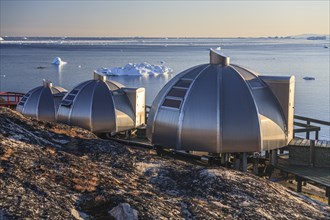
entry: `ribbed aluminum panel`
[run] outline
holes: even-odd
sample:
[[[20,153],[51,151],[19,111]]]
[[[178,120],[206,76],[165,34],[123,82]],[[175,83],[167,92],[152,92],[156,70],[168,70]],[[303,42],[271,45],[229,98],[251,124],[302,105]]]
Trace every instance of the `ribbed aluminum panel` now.
[[[94,80],[91,80],[81,83],[72,90],[62,101],[58,112],[57,119],[60,122],[81,127],[90,130],[95,133],[109,133],[123,131],[131,129],[135,127],[135,113],[132,102],[124,90],[124,86],[118,82],[112,81],[107,81],[105,77],[94,75]],[[142,103],[137,103],[134,101],[134,97],[131,97],[135,106],[145,105],[145,99],[139,99]],[[142,91],[144,98],[144,88]]]
[[[285,119],[293,116],[293,110],[288,113],[286,101],[289,96],[292,104],[292,95],[283,94],[276,89],[276,84],[271,84],[272,88],[260,78],[258,73],[237,65],[231,65],[224,56],[213,51],[211,55],[211,63],[193,67],[179,74],[169,81],[158,94],[152,105],[148,120],[147,135],[153,144],[180,150],[203,151],[217,153],[244,152],[257,152],[279,148],[285,145],[289,140],[288,129],[294,122],[289,122]]]
[[[66,90],[60,87],[56,87],[51,84],[48,80],[46,84],[44,81],[44,85],[35,88],[31,90],[23,96],[19,104],[17,105],[16,110],[24,115],[37,118],[38,120],[51,121],[55,121],[58,108],[61,100],[66,93]]]

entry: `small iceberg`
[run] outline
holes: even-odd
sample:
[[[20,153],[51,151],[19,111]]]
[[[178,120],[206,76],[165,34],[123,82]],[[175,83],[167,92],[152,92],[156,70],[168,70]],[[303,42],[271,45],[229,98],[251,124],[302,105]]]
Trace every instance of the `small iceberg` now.
[[[307,76],[302,78],[305,80],[315,80],[315,77],[311,77]]]
[[[162,61],[162,65],[155,65],[144,62],[139,64],[133,63],[129,63],[122,67],[103,68],[95,70],[99,73],[101,73],[110,76],[145,76],[152,75],[169,74],[173,72],[173,70],[167,66],[163,65],[166,62]]]
[[[5,40],[1,37],[0,36],[0,41],[4,41]]]
[[[52,64],[57,65],[59,66],[68,63],[64,61],[61,61],[63,60],[59,57],[58,57],[54,58],[54,60],[52,62]]]

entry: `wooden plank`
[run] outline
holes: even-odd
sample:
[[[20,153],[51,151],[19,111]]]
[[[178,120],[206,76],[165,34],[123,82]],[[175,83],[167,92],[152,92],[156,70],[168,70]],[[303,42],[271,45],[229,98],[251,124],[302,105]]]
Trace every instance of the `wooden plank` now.
[[[288,145],[288,146],[292,145],[290,146],[294,146],[297,141],[297,139],[295,138],[291,140]]]
[[[277,167],[278,168],[286,172],[291,173],[295,175],[311,181],[322,185],[328,187],[330,187],[330,170],[327,168],[318,168],[306,166],[299,166],[295,165],[285,164],[285,159],[281,160],[279,160],[279,163]]]
[[[318,147],[320,147],[322,143],[322,141],[318,140],[315,141],[315,146]]]
[[[305,146],[305,145],[308,140],[307,139],[303,139],[303,140],[300,144],[300,146]]]
[[[312,141],[309,140],[308,139],[304,145],[305,146],[310,146],[310,142]]]
[[[314,119],[306,117],[295,115],[294,114],[294,118],[300,120],[304,121],[308,121],[313,122],[319,124],[326,125],[330,126],[330,122],[326,121],[318,120],[319,119]]]
[[[299,139],[300,138],[293,138],[288,145],[295,145],[296,143]]]
[[[327,141],[322,141],[322,142],[321,146],[324,147],[326,147],[327,143]]]
[[[295,146],[300,146],[301,142],[305,139],[298,139],[296,143],[295,142]]]
[[[330,147],[330,141],[327,141],[327,143],[326,147]]]

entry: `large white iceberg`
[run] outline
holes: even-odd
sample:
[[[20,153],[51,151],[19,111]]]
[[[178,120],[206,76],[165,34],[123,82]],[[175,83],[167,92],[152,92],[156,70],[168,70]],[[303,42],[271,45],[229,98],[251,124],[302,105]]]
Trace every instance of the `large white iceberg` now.
[[[56,65],[60,65],[59,66],[68,63],[64,61],[61,61],[63,60],[59,57],[58,57],[54,58],[54,60],[52,62],[52,64]]]
[[[133,63],[129,63],[127,64],[123,67],[101,68],[96,70],[98,72],[107,75],[112,75],[119,76],[123,75],[128,76],[140,76],[151,75],[168,74],[173,72],[173,70],[166,66],[162,64],[166,63],[161,61],[162,65],[156,65],[150,64],[146,62],[144,62],[139,64]]]

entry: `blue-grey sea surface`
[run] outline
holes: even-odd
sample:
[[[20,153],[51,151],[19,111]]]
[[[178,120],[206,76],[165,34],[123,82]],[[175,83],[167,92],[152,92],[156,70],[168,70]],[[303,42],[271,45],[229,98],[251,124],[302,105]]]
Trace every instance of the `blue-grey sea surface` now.
[[[329,40],[283,39],[255,38],[257,39],[240,38],[147,38],[43,38],[3,37],[5,41],[0,41],[0,91],[9,91],[26,92],[33,88],[42,84],[42,79],[47,79],[52,81],[54,85],[58,85],[70,90],[79,83],[92,78],[94,70],[103,67],[116,67],[123,66],[129,63],[136,63],[147,62],[151,64],[159,64],[164,60],[166,65],[173,69],[173,73],[169,75],[147,76],[111,76],[110,79],[117,81],[129,87],[146,87],[146,101],[149,106],[160,89],[174,76],[187,68],[200,64],[209,62],[209,48],[221,47],[223,52],[231,58],[231,62],[247,67],[263,75],[292,75],[296,76],[295,101],[295,114],[327,121],[330,121],[329,99],[329,70]],[[320,139],[330,139],[330,132],[328,127],[323,126],[320,135]],[[60,67],[50,64],[55,57],[59,57],[68,63]],[[315,80],[303,80],[305,76],[315,77]]]

